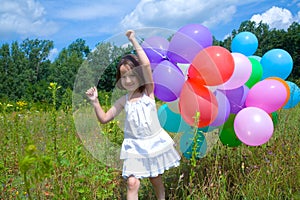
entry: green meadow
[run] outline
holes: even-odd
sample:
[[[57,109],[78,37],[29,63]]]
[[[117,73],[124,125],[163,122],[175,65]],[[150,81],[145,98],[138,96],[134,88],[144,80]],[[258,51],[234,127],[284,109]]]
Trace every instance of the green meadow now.
[[[126,199],[126,183],[122,178],[119,170],[107,166],[93,155],[79,134],[74,121],[74,114],[70,109],[58,110],[52,105],[44,105],[32,104],[22,101],[12,103],[1,103],[0,126],[0,199]],[[167,199],[250,199],[300,199],[300,150],[299,146],[300,140],[300,105],[298,104],[295,108],[278,110],[278,117],[273,135],[267,143],[256,147],[247,146],[243,144],[235,148],[225,146],[217,139],[204,158],[198,159],[193,157],[189,160],[183,157],[180,166],[166,172],[163,176],[165,182]],[[101,127],[101,132],[113,142],[118,144],[122,142],[123,133],[119,126],[117,121],[113,121]],[[143,179],[139,194],[140,199],[156,199],[149,180]],[[94,115],[88,103],[82,107]],[[86,116],[82,116],[83,121]],[[174,133],[169,133],[175,137]]]

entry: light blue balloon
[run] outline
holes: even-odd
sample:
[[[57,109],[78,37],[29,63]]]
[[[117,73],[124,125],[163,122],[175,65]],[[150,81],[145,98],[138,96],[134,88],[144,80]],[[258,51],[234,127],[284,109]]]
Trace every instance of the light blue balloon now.
[[[282,49],[274,49],[267,51],[262,57],[262,58],[260,62],[262,66],[263,70],[262,80],[263,79],[270,77],[277,77],[281,78],[285,80],[291,73],[293,68],[293,60],[290,54],[286,51]]]
[[[203,133],[203,132],[198,129],[196,134],[193,133],[193,131],[186,132],[181,136],[180,141],[180,150],[185,158],[190,159],[192,158],[192,155],[194,147],[195,141],[196,143],[196,157],[197,159],[202,158],[206,155],[207,149],[207,144],[206,139]]]
[[[285,82],[288,84],[288,85],[290,89],[290,97],[288,101],[284,107],[282,108],[287,109],[292,108],[296,106],[300,101],[300,89],[295,83],[288,81]]]
[[[246,55],[244,56],[249,56],[253,55],[256,51],[258,47],[258,40],[256,36],[253,33],[245,31],[246,32],[241,32],[236,35],[233,39],[231,45],[231,51],[234,52],[240,53]]]
[[[184,121],[180,114],[174,112],[169,108],[167,104],[163,104],[158,110],[158,118],[161,125],[165,130],[171,132],[175,133],[189,131],[192,129],[191,126]]]

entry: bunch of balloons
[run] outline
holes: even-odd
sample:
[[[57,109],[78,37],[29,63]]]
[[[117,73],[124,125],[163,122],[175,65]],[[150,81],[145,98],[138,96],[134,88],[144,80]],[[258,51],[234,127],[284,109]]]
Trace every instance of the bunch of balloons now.
[[[200,142],[199,147],[199,157],[205,156],[205,137],[198,132],[210,131],[216,128],[220,128],[219,138],[223,144],[233,147],[243,143],[250,146],[258,146],[267,142],[273,134],[277,110],[292,108],[300,102],[300,89],[296,84],[285,80],[292,72],[293,61],[289,53],[282,49],[271,49],[261,57],[254,55],[258,47],[258,40],[252,32],[241,32],[234,37],[231,44],[231,52],[222,46],[212,46],[213,38],[209,29],[200,24],[189,24],[179,29],[169,41],[164,38],[155,36],[144,40],[142,46],[150,60],[153,73],[153,78],[155,85],[155,96],[166,103],[158,110],[160,123],[169,132],[183,132],[180,143],[181,151],[185,156],[190,157],[185,153],[191,151],[190,145],[195,141],[190,142],[192,126],[201,131],[196,131]]]

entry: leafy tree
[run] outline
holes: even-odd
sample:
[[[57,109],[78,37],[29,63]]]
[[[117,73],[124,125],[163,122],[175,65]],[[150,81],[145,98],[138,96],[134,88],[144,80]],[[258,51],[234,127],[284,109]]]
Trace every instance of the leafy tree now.
[[[37,39],[33,40],[25,39],[21,45],[21,48],[24,53],[26,58],[27,58],[28,62],[27,70],[31,76],[29,78],[30,82],[34,84],[43,79],[46,78],[50,63],[49,59],[48,59],[50,51],[54,47],[53,42],[54,41],[44,40],[39,40]]]
[[[32,85],[29,82],[31,73],[29,75],[27,67],[29,62],[26,58],[24,54],[24,53],[16,41],[11,46],[11,60],[12,60],[10,72],[12,74],[6,78],[8,78],[7,82],[8,82],[10,86],[14,91],[11,95],[10,98],[17,99],[23,98],[26,93],[26,89]]]
[[[10,47],[6,44],[1,47],[0,53],[1,73],[1,83],[1,91],[2,97],[6,97],[10,100],[15,100],[23,98],[30,100],[34,100],[38,101],[45,96],[44,93],[39,98],[36,92],[39,88],[40,91],[42,87],[39,83],[42,81],[45,81],[49,71],[50,61],[48,60],[48,56],[50,51],[53,46],[53,42],[45,40],[33,40],[25,39],[20,46],[17,42],[13,42]]]
[[[67,47],[69,48],[65,48],[59,53],[58,57],[51,66],[51,75],[47,78],[51,82],[56,82],[61,86],[66,89],[67,88],[73,88],[73,85],[75,78],[77,72],[82,63],[89,52],[89,47],[85,45],[85,41],[81,39],[79,39],[74,42]]]
[[[286,44],[285,49],[291,54],[293,58],[294,65],[292,73],[290,77],[291,80],[298,79],[300,82],[300,54],[299,56],[300,50],[300,24],[295,22],[288,28],[286,35],[286,36],[284,39],[284,44]]]
[[[73,105],[75,109],[80,105],[83,104],[86,97],[85,92],[87,89],[93,86],[98,86],[99,92],[104,91],[112,91],[115,85],[116,69],[117,64],[121,56],[129,52],[133,48],[129,47],[125,48],[117,46],[108,42],[109,43],[99,43],[93,51],[88,55],[86,60],[82,64],[78,71],[74,85],[73,96]]]
[[[19,45],[17,41],[10,44],[3,44],[0,48],[0,98],[10,100],[26,99],[26,100],[50,102],[51,98],[51,94],[48,88],[50,82],[55,82],[62,87],[57,94],[58,106],[61,105],[66,108],[68,103],[70,103],[71,93],[73,93],[73,101],[81,103],[85,96],[84,92],[91,86],[96,85],[100,91],[111,91],[115,88],[116,67],[121,57],[128,53],[134,53],[131,46],[125,47],[120,47],[108,42],[99,43],[92,52],[82,39],[78,39],[62,50],[57,58],[52,63],[48,58],[50,51],[53,47],[53,42],[48,40],[32,40],[26,39]],[[286,30],[271,29],[267,24],[261,22],[257,23],[250,21],[244,21],[237,30],[233,30],[230,36],[223,41],[219,41],[214,38],[213,44],[222,46],[231,51],[231,41],[239,32],[248,31],[253,33],[257,36],[259,45],[255,55],[262,56],[268,51],[275,48],[281,48],[289,52],[293,59],[294,65],[292,73],[288,79],[297,83],[300,82],[300,60],[299,56],[300,38],[300,24],[295,22]]]
[[[49,83],[50,82],[54,82],[58,83],[58,85],[62,86],[62,89],[58,91],[58,102],[56,102],[60,105],[62,101],[62,97],[68,88],[73,88],[74,86],[75,79],[78,72],[78,70],[82,64],[86,59],[90,51],[89,47],[85,44],[85,41],[81,39],[78,39],[72,43],[67,47],[69,48],[63,48],[61,52],[59,53],[58,57],[51,65],[50,74],[48,78]]]
[[[1,79],[2,86],[1,90],[4,97],[5,96],[9,99],[14,100],[22,98],[25,93],[26,89],[28,86],[27,81],[28,83],[28,78],[26,75],[26,71],[27,71],[26,67],[28,62],[25,58],[24,54],[20,48],[17,42],[13,42],[10,49],[9,45],[3,45],[1,49],[1,66],[2,70]]]
[[[10,70],[12,63],[12,58],[11,60],[9,45],[7,44],[3,44],[0,50],[0,97],[3,98],[8,98],[13,90],[11,90],[8,84],[8,77],[12,77],[10,75],[11,68]]]
[[[113,90],[114,86],[115,86],[116,68],[119,61],[121,57],[128,53],[132,51],[132,47],[128,46],[130,47],[125,48],[116,46],[110,43],[100,43],[96,48],[94,52],[90,54],[88,59],[90,63],[89,64],[90,67],[94,74],[93,82],[98,84],[97,85],[100,90],[110,91]]]

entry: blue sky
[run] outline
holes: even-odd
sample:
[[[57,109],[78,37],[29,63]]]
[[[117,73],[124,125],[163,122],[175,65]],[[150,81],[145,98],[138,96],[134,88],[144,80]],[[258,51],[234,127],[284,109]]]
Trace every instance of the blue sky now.
[[[171,29],[175,31],[187,24],[194,23],[199,23],[205,25],[218,40],[222,40],[234,29],[238,29],[240,23],[246,20],[261,21],[268,23],[271,28],[278,28],[286,29],[293,21],[300,22],[300,0],[219,0],[112,0],[88,0],[90,1],[76,0],[0,0],[0,44],[16,41],[20,42],[27,38],[32,39],[45,39],[54,41],[53,57],[64,47],[66,47],[78,38],[83,38],[92,50],[98,43],[123,32],[128,29],[137,29],[151,27],[157,27]]]

